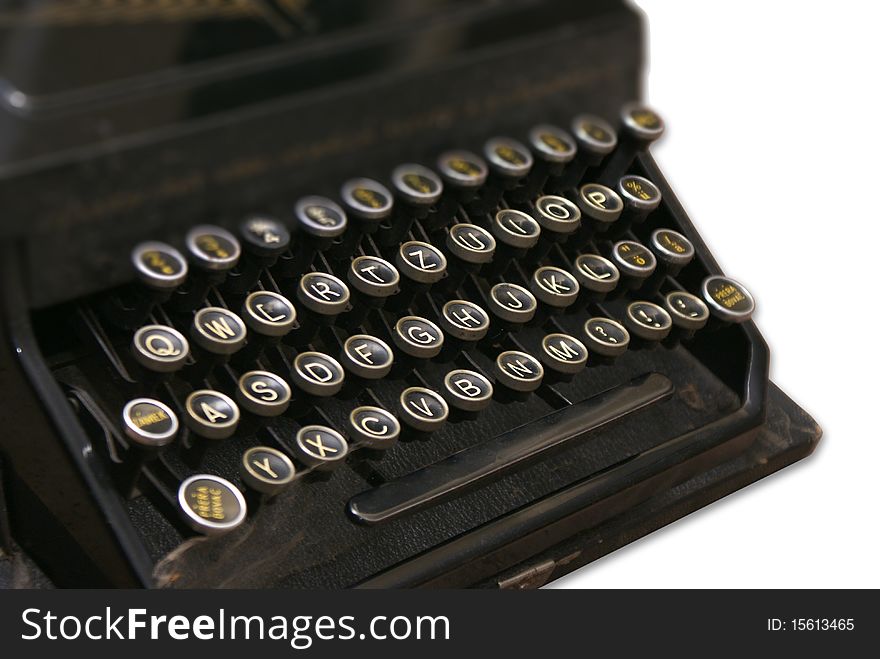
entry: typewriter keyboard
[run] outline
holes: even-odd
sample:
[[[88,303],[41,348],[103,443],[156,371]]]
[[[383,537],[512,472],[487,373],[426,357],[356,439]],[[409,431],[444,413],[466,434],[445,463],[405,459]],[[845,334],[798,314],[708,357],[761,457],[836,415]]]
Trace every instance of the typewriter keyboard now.
[[[340,182],[338,199],[313,196],[290,200],[287,218],[254,213],[235,226],[194,225],[181,246],[150,239],[133,247],[132,283],[42,315],[42,326],[73,322],[76,339],[46,338],[42,344],[51,365],[135,520],[142,516],[164,531],[147,542],[157,559],[188,536],[229,534],[287,500],[300,524],[354,531],[393,523],[506,477],[552,453],[570,456],[547,492],[591,471],[599,472],[737,409],[742,401],[741,378],[719,354],[734,352],[745,362],[747,347],[735,329],[752,315],[755,301],[744,286],[718,272],[661,181],[646,177],[638,156],[663,133],[663,120],[647,107],[626,106],[614,126],[594,116],[576,116],[567,129],[539,124],[519,138],[489,136],[480,153],[458,150],[441,153],[431,165],[402,163],[383,181],[361,178]],[[654,431],[606,446],[597,439],[616,422],[677,395],[683,399],[678,428],[663,428],[664,414],[654,417]],[[318,497],[335,518],[308,516]],[[603,457],[593,465],[584,456],[592,449]],[[689,391],[699,371],[702,390]]]

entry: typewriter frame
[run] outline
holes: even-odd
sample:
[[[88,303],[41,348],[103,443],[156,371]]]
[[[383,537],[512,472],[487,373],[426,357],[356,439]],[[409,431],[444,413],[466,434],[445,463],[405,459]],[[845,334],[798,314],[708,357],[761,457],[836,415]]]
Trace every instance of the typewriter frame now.
[[[0,405],[0,423],[16,431],[1,442],[8,461],[2,465],[3,484],[16,542],[39,562],[58,585],[153,586],[153,564],[121,503],[117,492],[68,401],[44,362],[31,325],[31,300],[26,292],[35,290],[33,255],[40,237],[24,236],[2,242],[2,312],[0,364],[0,389],[6,398]],[[768,395],[768,350],[753,322],[741,327],[752,349],[742,408],[736,413],[667,444],[647,465],[626,462],[615,472],[598,475],[473,530],[360,583],[365,587],[436,586],[532,586],[578,565],[578,560],[549,559],[553,566],[545,573],[533,567],[548,565],[546,556],[592,530],[636,516],[633,511],[699,476],[741,459],[750,444],[767,433],[764,425]],[[637,94],[637,75],[632,73],[633,52],[639,59],[641,29],[636,15],[626,9],[602,26],[608,31],[600,36],[590,31],[586,52],[605,50],[631,64],[617,68],[617,81],[608,96],[596,102],[597,87],[609,80],[599,80],[556,97],[550,117],[528,112],[536,120],[562,120],[561,110],[596,109],[610,116],[617,105]],[[638,167],[661,188],[669,211],[694,242],[698,256],[712,273],[720,271],[651,158],[641,156]],[[41,184],[75,184],[80,177],[78,160],[28,178],[27,190],[36,191]],[[809,453],[819,438],[816,426],[791,440],[793,450],[775,450],[777,468]],[[220,128],[210,125],[199,134],[184,129],[166,137],[166,143],[177,141],[180,152],[208,142]],[[663,516],[654,515],[633,525],[605,544],[608,549],[652,530]],[[719,476],[717,487],[692,486],[693,494],[680,499],[704,505],[726,493]],[[142,151],[134,144],[130,163],[136,166],[163,154],[159,148]],[[474,123],[472,134],[486,136],[486,125],[497,123],[498,116],[487,116]],[[548,58],[559,57],[583,34],[569,35]],[[509,68],[516,62],[500,47],[491,56]],[[373,169],[387,167],[393,144],[370,165]],[[546,38],[524,46],[519,54],[550,47]],[[356,84],[344,90],[352,104],[365,93]],[[739,486],[763,475],[760,469],[745,469]],[[399,93],[406,94],[405,75],[387,83]],[[497,127],[502,131],[522,121],[521,117],[507,117]],[[449,86],[454,80],[455,70],[437,73]],[[354,168],[370,160],[362,150],[354,160]],[[262,117],[241,113],[253,127]],[[285,110],[283,104],[271,110],[276,121]],[[791,403],[778,403],[794,416],[798,411]],[[580,99],[591,99],[590,107],[574,107]],[[94,271],[86,276],[89,286],[97,285]],[[109,279],[120,279],[118,263]],[[688,503],[679,503],[680,514],[687,512]],[[330,101],[312,100],[315,109]],[[41,306],[51,302],[51,295],[43,295]]]

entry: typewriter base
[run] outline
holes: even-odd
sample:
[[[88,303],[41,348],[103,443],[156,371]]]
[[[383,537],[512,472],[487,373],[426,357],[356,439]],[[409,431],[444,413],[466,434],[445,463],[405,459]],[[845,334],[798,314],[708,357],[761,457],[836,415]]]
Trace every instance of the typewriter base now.
[[[489,577],[484,576],[470,582],[451,582],[442,576],[424,585],[435,587],[444,586],[523,589],[540,587],[599,558],[812,454],[821,436],[821,430],[812,418],[773,384],[769,392],[767,421],[749,450],[736,458],[652,497],[640,505],[596,527],[579,532],[524,562]],[[0,588],[18,587],[25,588],[51,587],[48,580],[35,565],[18,551],[12,554],[0,552]]]
[[[651,533],[808,456],[814,451],[822,435],[822,430],[810,416],[772,382],[768,392],[767,420],[749,450],[735,458],[652,497],[640,505],[596,527],[581,532],[563,541],[546,551],[515,567],[475,583],[472,587],[524,589],[540,587]]]

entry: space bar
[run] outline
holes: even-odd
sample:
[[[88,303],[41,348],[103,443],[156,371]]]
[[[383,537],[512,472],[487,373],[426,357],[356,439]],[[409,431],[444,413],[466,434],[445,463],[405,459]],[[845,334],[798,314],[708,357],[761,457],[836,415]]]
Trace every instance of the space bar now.
[[[628,414],[669,396],[673,390],[673,383],[666,377],[657,373],[651,373],[506,432],[486,442],[469,447],[438,462],[354,496],[349,502],[349,512],[359,521],[369,524],[381,523],[430,505],[474,487],[490,478],[498,476],[552,448],[580,438]]]

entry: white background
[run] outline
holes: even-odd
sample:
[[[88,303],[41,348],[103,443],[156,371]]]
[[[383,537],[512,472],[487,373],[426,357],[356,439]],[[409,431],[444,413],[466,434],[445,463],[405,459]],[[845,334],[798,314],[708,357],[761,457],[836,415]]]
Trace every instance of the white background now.
[[[694,587],[880,587],[880,554],[878,545],[880,453],[880,117],[880,12],[871,1],[797,2],[743,0],[728,2],[639,0],[649,24],[647,99],[667,120],[667,134],[652,151],[670,183],[726,273],[742,281],[758,299],[757,324],[771,347],[771,378],[817,419],[826,434],[813,456],[618,551],[555,583],[558,588]]]

